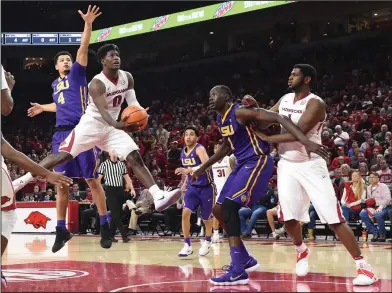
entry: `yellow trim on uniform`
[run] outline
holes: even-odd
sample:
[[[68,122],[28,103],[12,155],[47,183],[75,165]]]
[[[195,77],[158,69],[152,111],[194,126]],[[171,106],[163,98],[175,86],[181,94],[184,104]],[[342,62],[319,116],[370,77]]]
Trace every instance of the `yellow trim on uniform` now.
[[[235,149],[231,140],[228,136],[227,139],[230,144],[232,150],[236,150]]]
[[[260,175],[266,164],[268,160],[268,156],[264,156],[265,159],[264,162],[254,180],[253,184],[250,189],[249,194],[249,196],[247,202],[249,202],[252,194],[252,191]]]
[[[190,156],[188,155],[194,150],[197,145],[196,143],[195,146],[190,150],[189,150],[188,154],[184,148],[184,153],[186,156]],[[187,145],[186,148],[187,149],[188,149]]]
[[[258,139],[255,133],[253,132],[252,132],[254,139],[256,143],[256,145],[258,149],[262,155],[265,155],[263,151],[260,147],[258,141]]]
[[[92,176],[91,178],[95,178],[94,174],[95,174],[97,169],[98,169],[99,166],[97,158],[97,154],[98,154],[95,147],[93,147],[94,156],[95,162],[95,166],[93,171]]]
[[[253,170],[247,182],[245,187],[239,191],[235,193],[232,197],[233,198],[234,198],[238,195],[247,190],[248,187],[251,181],[253,176],[257,169],[260,164],[263,157],[260,156],[260,157],[256,166]]]
[[[258,154],[254,143],[253,140],[252,136],[248,127],[246,126],[245,128],[247,132],[251,143],[253,148],[256,155],[261,155],[259,154]]]
[[[85,111],[84,104],[83,99],[84,101],[83,94],[83,90],[81,85],[80,88],[80,98],[82,110],[83,115]]]
[[[214,182],[213,181],[213,179],[211,175],[211,169],[208,169],[206,172],[207,177],[208,181],[208,183]]]
[[[217,189],[215,183],[213,182],[212,181],[211,185],[213,192],[212,204],[212,208],[214,207],[216,200],[217,193]],[[213,217],[213,213],[211,211],[211,214],[209,218],[210,219],[214,218]]]
[[[231,104],[229,108],[225,113],[221,120],[222,125],[230,112],[234,104]]]

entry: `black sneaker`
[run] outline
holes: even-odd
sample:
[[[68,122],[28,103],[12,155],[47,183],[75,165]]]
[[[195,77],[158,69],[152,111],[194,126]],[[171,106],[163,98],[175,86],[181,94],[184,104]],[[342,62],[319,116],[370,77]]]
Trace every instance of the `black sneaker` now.
[[[128,227],[127,235],[129,236],[133,236],[137,235],[137,231],[132,229],[129,229]]]
[[[57,227],[56,228],[56,235],[55,242],[52,248],[52,252],[55,253],[65,246],[65,245],[73,236],[72,232],[71,234],[67,229],[61,229]]]
[[[252,234],[247,232],[243,232],[245,233],[242,233],[241,238],[244,239],[252,238]]]
[[[116,238],[112,237],[111,239],[112,243],[114,242],[115,243],[119,242],[118,241]]]
[[[108,223],[106,223],[102,225],[101,226],[100,230],[101,234],[101,239],[100,244],[102,248],[109,249],[112,245],[112,239]]]
[[[373,234],[373,239],[372,237],[371,242],[378,242],[379,238],[379,234]]]

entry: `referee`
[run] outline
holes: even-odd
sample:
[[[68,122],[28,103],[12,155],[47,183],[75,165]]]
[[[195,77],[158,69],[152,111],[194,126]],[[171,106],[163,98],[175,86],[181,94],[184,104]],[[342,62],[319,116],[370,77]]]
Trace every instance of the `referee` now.
[[[110,158],[103,162],[100,166],[98,172],[100,180],[104,179],[105,183],[106,200],[112,216],[111,218],[110,225],[112,241],[117,242],[114,237],[117,229],[118,228],[125,243],[129,241],[126,229],[121,222],[122,210],[122,206],[126,199],[124,189],[124,178],[125,180],[125,191],[133,191],[133,187],[132,182],[127,172],[127,168],[124,162],[119,161],[116,152],[109,152]]]

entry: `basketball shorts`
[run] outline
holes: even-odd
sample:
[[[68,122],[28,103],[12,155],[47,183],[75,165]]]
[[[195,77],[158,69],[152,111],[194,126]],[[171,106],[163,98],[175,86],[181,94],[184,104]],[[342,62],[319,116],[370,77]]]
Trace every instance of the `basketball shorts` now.
[[[216,203],[218,204],[222,204],[225,198],[235,201],[245,207],[250,207],[257,203],[262,197],[266,195],[270,178],[272,177],[273,169],[273,159],[269,156],[261,156],[248,161],[237,167],[228,177]]]
[[[205,187],[188,186],[183,199],[184,204],[184,208],[188,208],[190,210],[194,213],[198,212],[197,211],[198,207],[200,207],[200,215],[203,220],[208,220],[212,218],[212,212],[213,206],[215,202],[215,194],[216,192],[214,183],[209,186]]]
[[[64,172],[66,177],[75,178],[83,178],[88,179],[97,178],[98,175],[96,171],[100,152],[99,148],[93,147],[90,149],[82,152],[75,157],[70,161],[57,166],[53,169],[57,172]],[[58,154],[60,145],[67,137],[71,134],[72,130],[67,130],[63,131],[56,131],[52,138],[52,154]]]
[[[102,150],[108,152],[115,151],[117,154],[120,160],[125,160],[128,155],[133,151],[138,150],[137,146],[131,137],[124,131],[116,129],[105,122],[86,114],[84,114],[78,124],[61,144],[59,148],[59,151],[70,153],[74,158],[80,154],[96,146]]]
[[[345,222],[341,208],[335,195],[335,192],[329,174],[326,163],[321,157],[304,162],[293,162],[281,159],[278,164],[277,174],[279,199],[279,221],[283,222],[294,219],[301,222],[309,222],[309,207],[311,201],[322,223],[335,224]]]
[[[1,223],[2,229],[1,234],[7,239],[9,239],[12,232],[14,228],[17,218],[16,211],[14,210],[9,210],[7,211],[3,211],[1,212],[2,216],[2,225]]]

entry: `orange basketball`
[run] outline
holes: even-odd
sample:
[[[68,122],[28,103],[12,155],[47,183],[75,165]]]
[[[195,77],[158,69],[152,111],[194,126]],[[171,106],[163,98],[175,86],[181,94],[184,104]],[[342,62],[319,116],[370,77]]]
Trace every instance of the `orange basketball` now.
[[[143,108],[139,106],[133,105],[131,105],[124,109],[121,116],[121,120],[124,120],[124,117],[128,117],[125,121],[129,123],[133,123],[137,122],[140,124],[139,131],[145,129],[148,124],[148,116],[147,111]]]

